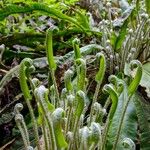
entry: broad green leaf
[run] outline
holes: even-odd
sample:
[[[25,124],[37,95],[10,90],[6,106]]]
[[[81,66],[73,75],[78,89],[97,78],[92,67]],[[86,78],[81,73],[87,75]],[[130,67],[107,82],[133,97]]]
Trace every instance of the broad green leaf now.
[[[129,19],[134,9],[134,8],[135,7],[131,6],[123,12],[121,18],[115,19],[113,22],[113,26],[115,27],[119,27],[120,29],[119,33],[117,36],[115,32],[112,34],[111,39],[111,43],[114,49],[114,51],[119,52],[120,52],[121,47],[126,37],[127,33],[127,29],[129,21]]]
[[[114,35],[116,36],[113,35],[114,42],[113,40],[114,44],[113,42],[114,50],[117,52],[119,52],[122,45],[124,41],[125,37],[127,33],[127,29],[128,21],[127,19],[123,24],[121,28],[118,36]]]
[[[123,149],[122,144],[123,143],[121,143],[124,138],[129,138],[133,140],[134,142],[136,139],[137,125],[137,121],[136,117],[135,108],[132,99],[131,99],[127,108],[125,115],[124,120],[122,124],[121,135],[120,134],[119,144],[117,145],[117,149]],[[106,147],[108,150],[111,149],[112,149],[114,142],[116,138],[116,134],[118,129],[120,120],[124,106],[127,100],[127,89],[125,88],[123,92],[120,96],[118,101],[118,105],[112,121],[112,123],[109,130],[108,135]]]
[[[142,78],[140,84],[141,86],[146,88],[147,96],[150,97],[150,62],[148,62],[144,64],[143,67],[143,73]]]
[[[145,0],[145,4],[146,8],[148,14],[150,14],[150,1],[149,0]]]
[[[138,119],[139,126],[140,146],[140,150],[149,150],[150,146],[150,114],[149,116],[150,112],[150,105],[146,105],[142,100],[142,97],[137,94],[136,94],[134,98],[134,103],[136,108],[136,112]]]

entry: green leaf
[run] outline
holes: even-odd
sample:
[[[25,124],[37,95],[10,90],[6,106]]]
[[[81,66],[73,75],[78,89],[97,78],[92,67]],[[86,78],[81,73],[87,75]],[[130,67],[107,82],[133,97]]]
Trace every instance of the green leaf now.
[[[55,9],[52,7],[47,6],[46,4],[42,4],[38,3],[34,2],[36,3],[32,3],[27,5],[27,4],[24,6],[20,6],[13,4],[8,5],[2,9],[0,9],[0,21],[4,20],[4,19],[10,15],[14,14],[23,13],[31,12],[35,11],[39,11],[44,12],[50,15],[50,16],[58,18],[69,22],[74,24],[80,28],[80,29],[84,30],[84,27],[77,22],[78,21],[64,14],[60,11],[56,9]]]
[[[136,140],[137,125],[137,121],[136,117],[135,108],[132,99],[131,100],[127,108],[124,119],[122,124],[121,133],[119,141],[119,144],[117,146],[118,149],[123,149],[123,146],[121,142],[124,138],[129,138],[134,141]],[[124,89],[123,93],[119,96],[118,105],[112,121],[112,123],[109,130],[108,135],[106,147],[108,149],[112,149],[114,143],[116,139],[116,135],[119,125],[120,120],[122,113],[122,108],[123,110],[125,103],[126,105],[127,97],[127,88],[124,88]]]
[[[114,20],[113,23],[114,27],[120,27],[120,30],[118,35],[116,35],[115,31],[112,35],[111,40],[110,38],[111,42],[111,43],[114,49],[114,51],[119,52],[120,52],[121,47],[126,37],[127,33],[127,29],[129,21],[129,19],[134,9],[134,6],[130,6],[129,8],[124,11],[121,17],[121,18]]]
[[[147,96],[150,97],[150,62],[148,62],[144,64],[143,67],[143,71],[142,78],[140,84],[141,86],[146,88]]]
[[[140,150],[149,150],[150,146],[150,123],[149,119],[150,121],[150,115],[149,117],[150,111],[150,106],[145,104],[145,103],[142,102],[142,97],[140,97],[137,93],[134,98],[134,102],[136,109],[136,114],[137,112],[139,126],[140,132]]]
[[[79,23],[83,26],[84,26],[85,29],[90,30],[89,19],[88,21],[88,16],[86,16],[86,15],[83,11],[82,13],[80,9],[80,11],[76,10],[74,11],[78,14],[77,19]]]
[[[121,28],[118,36],[117,37],[115,33],[113,33],[111,39],[111,43],[114,49],[114,51],[119,52],[123,42],[124,42],[125,37],[127,33],[127,29],[128,21],[127,19],[123,24]]]
[[[150,1],[149,0],[145,0],[145,4],[146,8],[148,14],[150,14]]]

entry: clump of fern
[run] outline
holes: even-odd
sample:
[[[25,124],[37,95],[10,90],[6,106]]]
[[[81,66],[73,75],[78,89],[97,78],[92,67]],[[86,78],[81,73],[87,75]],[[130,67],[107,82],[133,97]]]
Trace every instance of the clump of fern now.
[[[51,81],[47,89],[37,78],[32,78],[32,73],[36,70],[31,59],[27,58],[22,61],[20,65],[19,74],[20,86],[29,109],[34,131],[36,148],[39,150],[42,149],[48,150],[65,149],[98,149],[103,150],[107,148],[109,141],[113,145],[112,147],[114,150],[119,147],[129,146],[130,147],[136,147],[131,137],[124,137],[124,139],[120,138],[126,111],[134,93],[138,86],[142,76],[142,65],[138,60],[131,61],[131,70],[136,69],[134,78],[130,77],[130,81],[126,82],[124,78],[120,78],[114,75],[109,78],[110,83],[103,86],[103,84],[107,66],[106,57],[104,53],[97,53],[95,63],[99,69],[95,76],[96,87],[95,88],[95,92],[90,99],[87,91],[90,83],[87,77],[87,66],[86,59],[82,55],[80,51],[78,38],[73,40],[74,56],[74,65],[65,72],[64,77],[64,88],[59,92],[55,76],[57,65],[53,55],[53,35],[57,28],[52,28],[47,31],[46,42],[46,51]],[[19,127],[24,143],[25,149],[33,149],[30,143],[28,132],[23,117],[20,113],[22,106],[18,104],[15,108],[17,126]],[[116,113],[120,97],[125,90],[126,94],[126,100],[124,105],[123,112],[120,117],[118,124],[119,127],[114,138],[114,141],[109,140],[108,135],[111,130],[114,117]],[[38,116],[36,119],[31,103],[34,96],[38,110]],[[99,98],[100,92],[106,93],[108,97],[105,101],[105,105],[102,105]],[[41,128],[42,134],[40,135],[37,128]],[[111,109],[107,109],[109,105]],[[121,142],[125,144],[120,144]]]

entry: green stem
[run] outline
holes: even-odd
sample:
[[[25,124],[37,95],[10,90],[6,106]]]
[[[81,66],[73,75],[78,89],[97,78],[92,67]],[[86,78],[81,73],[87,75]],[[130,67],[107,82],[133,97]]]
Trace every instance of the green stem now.
[[[93,112],[93,108],[94,104],[97,100],[97,99],[99,92],[101,84],[100,82],[99,82],[96,87],[96,88],[93,99],[91,107],[90,116],[90,124],[93,120],[92,121],[93,117],[92,119]]]
[[[116,150],[120,135],[121,129],[123,122],[126,111],[129,103],[132,96],[135,92],[139,84],[142,77],[142,64],[137,60],[133,60],[132,62],[131,60],[130,66],[131,64],[131,69],[134,68],[138,69],[136,71],[136,73],[134,79],[133,79],[128,88],[128,93],[129,97],[124,107],[123,111],[119,125],[119,127],[117,133],[115,142],[113,146],[113,150]]]
[[[68,146],[67,141],[66,143],[65,138],[62,132],[62,128],[61,125],[62,119],[63,119],[65,114],[63,113],[65,113],[63,109],[62,108],[58,108],[52,113],[53,123],[53,127],[56,141],[57,147],[58,149],[67,148]]]
[[[45,118],[47,122],[49,130],[51,137],[51,149],[53,150],[57,150],[56,145],[55,137],[54,135],[53,124],[51,118],[48,116],[51,115],[47,112],[52,111],[53,111],[53,108],[51,104],[48,106],[46,105],[49,104],[45,102],[47,102],[47,97],[44,96],[46,96],[45,92],[46,94],[46,88],[43,86],[40,87],[35,89],[34,93],[37,101],[39,104],[41,108],[43,116],[45,116]],[[49,106],[50,108],[50,109],[48,108]]]
[[[23,60],[20,65],[19,74],[19,80],[22,92],[23,92],[25,100],[29,109],[30,114],[32,122],[33,122],[33,128],[35,136],[36,143],[37,145],[37,149],[40,150],[41,150],[39,142],[38,127],[36,121],[36,119],[34,115],[33,109],[30,102],[32,99],[32,95],[31,97],[30,93],[27,83],[26,71],[27,69],[28,68],[32,66],[32,60],[28,58],[27,58]]]
[[[115,90],[114,89],[111,85],[105,85],[103,90],[109,93],[110,95],[110,97],[112,101],[112,105],[108,116],[107,119],[103,135],[103,144],[102,142],[103,146],[102,144],[102,150],[105,150],[106,139],[110,125],[111,125],[113,117],[117,107],[118,101],[118,96]]]
[[[51,72],[51,75],[54,86],[55,90],[56,98],[57,101],[54,102],[54,106],[57,108],[59,105],[60,100],[59,95],[59,94],[56,81],[55,77],[55,73],[54,70],[49,71]]]
[[[58,31],[58,29],[54,27],[55,28],[51,28],[47,31],[46,38],[46,50],[48,62],[50,70],[51,76],[54,86],[56,94],[56,99],[58,100],[54,102],[54,106],[57,107],[57,104],[58,106],[60,100],[59,98],[59,94],[56,81],[55,76],[56,64],[53,54],[53,31],[54,33],[57,29]]]
[[[27,150],[29,145],[28,145],[25,135],[24,137],[24,132],[21,126],[21,123],[16,122],[17,125],[21,134],[25,148],[25,150]]]
[[[42,125],[42,129],[44,138],[44,142],[45,150],[49,150],[49,146],[48,148],[49,143],[46,130],[46,127],[45,122],[43,117]]]

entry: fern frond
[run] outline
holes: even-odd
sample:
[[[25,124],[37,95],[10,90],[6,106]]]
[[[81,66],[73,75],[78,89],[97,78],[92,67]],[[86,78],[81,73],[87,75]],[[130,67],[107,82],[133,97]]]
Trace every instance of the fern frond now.
[[[143,98],[141,97],[137,94],[136,94],[134,99],[134,103],[136,108],[136,112],[137,114],[138,120],[140,131],[140,149],[143,150],[149,150],[150,148],[150,125],[149,118],[150,110],[150,106],[145,104],[141,99]]]
[[[60,19],[67,21],[74,24],[75,25],[84,31],[84,27],[77,22],[78,21],[66,15],[55,9],[51,7],[49,7],[45,4],[36,3],[32,3],[27,5],[27,4],[23,6],[19,6],[14,4],[11,4],[7,6],[0,10],[0,21],[4,20],[6,17],[13,14],[24,13],[36,11],[41,11],[49,14],[50,16],[59,18]]]

